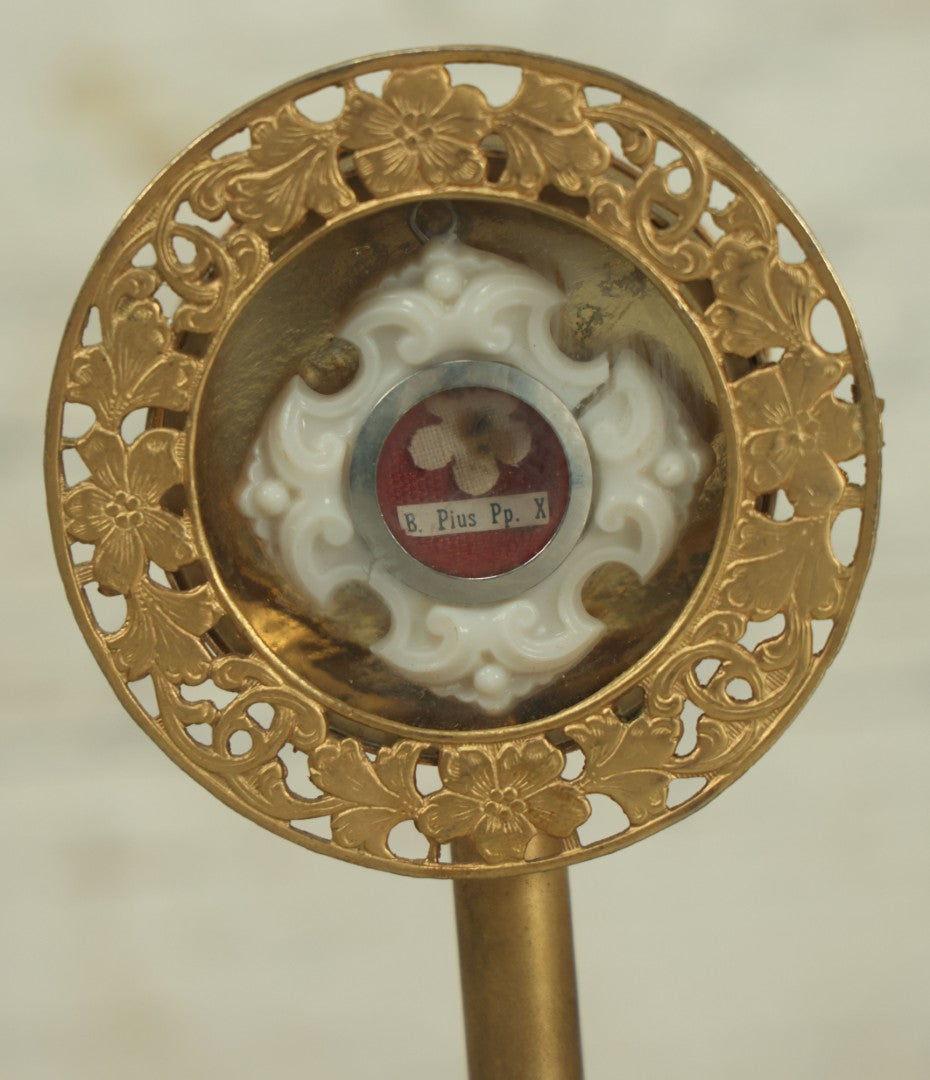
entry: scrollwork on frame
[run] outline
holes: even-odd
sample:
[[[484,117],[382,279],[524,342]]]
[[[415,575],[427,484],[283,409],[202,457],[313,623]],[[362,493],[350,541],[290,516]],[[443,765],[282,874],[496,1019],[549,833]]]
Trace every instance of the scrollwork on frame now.
[[[423,747],[418,743],[404,740],[379,752],[372,762],[356,739],[329,739],[309,755],[309,770],[312,781],[334,801],[331,817],[334,844],[350,850],[359,850],[384,858],[392,858],[388,843],[390,832],[402,821],[415,820],[424,802],[416,786],[415,768]]]
[[[216,162],[210,161],[196,177],[187,195],[192,209],[208,221],[218,220],[227,211],[237,221],[254,228],[266,237],[281,235],[296,226],[310,210],[327,217],[353,206],[357,200],[339,168],[339,153],[342,137],[334,124],[318,124],[307,118],[289,101],[269,118],[256,121],[251,128],[251,149]]]
[[[606,171],[610,163],[610,151],[596,133],[593,123],[585,114],[585,100],[581,86],[569,80],[549,78],[537,72],[524,71],[520,87],[510,103],[494,112],[493,129],[502,139],[508,160],[500,182],[502,187],[513,188],[526,195],[536,196],[548,182],[569,195],[585,195],[597,177]]]
[[[245,227],[233,230],[220,241],[200,227],[177,222],[171,213],[161,217],[152,240],[165,283],[181,300],[171,322],[178,332],[208,333],[217,329],[234,299],[256,282],[268,262],[267,248],[263,240]],[[178,241],[190,244],[191,255],[186,260],[178,254]]]
[[[100,307],[102,342],[78,349],[70,366],[67,392],[68,400],[88,405],[93,409],[100,424],[114,430],[128,413],[140,407],[161,407],[181,411],[189,407],[199,376],[199,363],[173,350],[170,328],[153,296],[160,282],[155,271],[128,266],[118,272]]]
[[[214,159],[215,136],[202,140],[145,195],[103,257],[65,339],[49,437],[56,545],[75,610],[98,642],[108,676],[118,685],[152,679],[158,715],[134,715],[192,774],[254,819],[308,846],[404,873],[431,874],[518,872],[540,838],[554,844],[537,862],[557,864],[620,846],[686,813],[738,775],[788,721],[832,651],[813,652],[812,621],[846,624],[864,575],[871,536],[865,529],[851,566],[840,563],[830,533],[840,511],[854,505],[874,517],[879,429],[861,394],[846,402],[836,393],[844,377],[869,390],[862,346],[850,333],[844,351],[829,354],[811,335],[812,312],[824,298],[841,310],[845,302],[829,271],[809,245],[804,262],[788,263],[778,253],[777,225],[804,230],[768,184],[712,131],[618,79],[614,104],[588,105],[586,70],[504,51],[464,52],[463,63],[488,60],[520,71],[519,87],[510,101],[494,108],[480,87],[452,80],[442,55],[395,57],[379,95],[359,86],[366,64],[290,87],[289,97],[250,106],[224,130],[249,129],[249,148]],[[643,675],[641,711],[625,718],[608,688],[550,731],[491,730],[485,739],[399,737],[376,751],[339,732],[338,706],[277,672],[255,653],[225,655],[210,634],[227,612],[208,552],[198,549],[185,500],[190,496],[185,427],[212,339],[239,298],[261,283],[273,262],[273,240],[318,221],[332,222],[384,201],[469,195],[537,203],[548,189],[573,198],[578,222],[621,248],[674,295],[688,282],[707,281],[713,296],[692,318],[725,387],[720,407],[730,417],[729,480],[735,489],[715,578]],[[625,830],[581,843],[597,795],[613,800],[630,822]],[[126,615],[119,629],[104,631],[94,622],[85,591],[93,581],[104,595],[125,597]],[[296,102],[325,84],[345,91],[340,114],[324,124],[305,117]],[[401,858],[391,847],[393,830],[412,823],[430,850],[424,859]],[[95,420],[79,439],[62,437],[61,414],[66,402],[90,406]],[[669,785],[683,776],[707,781],[702,793],[672,809]],[[748,626],[780,615],[784,626],[754,648],[745,643]],[[64,451],[76,451],[90,475],[69,487],[60,466]],[[130,442],[121,433],[126,416],[147,409],[150,427]],[[840,464],[865,453],[866,485],[851,485]],[[83,345],[81,335],[91,304],[100,312],[100,342]],[[442,860],[443,848],[456,842],[475,854],[459,869]],[[697,714],[693,744],[681,750],[688,702]],[[331,841],[297,827],[317,819],[329,820]],[[776,520],[771,509],[778,492],[791,503],[790,518]],[[617,134],[623,159],[614,161],[599,125]],[[439,788],[423,791],[419,769],[434,769]],[[193,692],[211,685],[230,698],[223,704]],[[173,317],[165,313],[163,286],[179,299]],[[93,552],[77,565],[71,546],[89,545]],[[569,752],[581,753],[581,770],[568,774]],[[155,265],[134,265],[150,244]],[[179,219],[184,206],[202,223]],[[229,228],[208,230],[229,215]]]
[[[702,277],[707,273],[710,251],[696,230],[707,203],[712,178],[707,158],[680,134],[639,106],[625,101],[617,105],[587,110],[587,116],[593,121],[607,124],[619,135],[624,152],[639,171],[631,187],[607,179],[594,190],[592,201],[592,216],[612,231],[632,234],[644,250],[666,271],[682,282]],[[660,141],[672,146],[680,156],[663,167],[656,162],[656,153]],[[687,175],[685,190],[679,193],[670,188],[670,178],[678,170]]]
[[[624,723],[611,710],[607,709],[567,728],[566,733],[573,738],[585,755],[585,765],[577,784],[585,794],[605,794],[619,805],[633,825],[643,825],[666,810],[669,784],[674,775],[674,751],[681,737],[681,725],[675,718],[663,717],[652,719],[640,718]]]

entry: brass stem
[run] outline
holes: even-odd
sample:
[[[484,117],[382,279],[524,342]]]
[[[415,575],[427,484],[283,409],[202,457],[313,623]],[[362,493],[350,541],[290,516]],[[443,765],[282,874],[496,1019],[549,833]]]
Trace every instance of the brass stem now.
[[[499,879],[456,879],[454,886],[467,1050],[470,1080],[582,1080],[581,1050],[567,869],[562,869]]]

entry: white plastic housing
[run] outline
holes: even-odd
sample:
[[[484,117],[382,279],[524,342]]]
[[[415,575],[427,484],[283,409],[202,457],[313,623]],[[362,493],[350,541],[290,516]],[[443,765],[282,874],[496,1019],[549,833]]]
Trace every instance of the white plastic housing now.
[[[593,361],[575,362],[559,349],[552,335],[553,316],[566,299],[558,288],[528,268],[448,239],[430,241],[418,259],[368,292],[336,332],[360,349],[359,373],[343,391],[323,396],[294,376],[269,411],[251,452],[237,503],[284,574],[323,612],[331,604],[335,590],[349,582],[366,582],[391,611],[391,628],[371,650],[410,681],[497,714],[575,665],[592,647],[605,629],[582,605],[582,586],[594,570],[610,561],[625,564],[646,581],[670,555],[713,458],[672,393],[634,350],[623,346]],[[347,466],[356,435],[374,406],[387,391],[416,370],[462,354],[514,365],[544,384],[572,409],[587,441],[594,475],[594,492],[588,524],[578,543],[557,569],[518,598],[472,606],[444,603],[388,575],[359,534],[348,509]]]

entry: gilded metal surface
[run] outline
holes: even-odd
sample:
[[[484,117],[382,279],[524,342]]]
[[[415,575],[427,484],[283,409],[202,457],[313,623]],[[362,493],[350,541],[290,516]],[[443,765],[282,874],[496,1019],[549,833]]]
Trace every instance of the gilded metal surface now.
[[[463,879],[454,883],[456,915],[469,1075],[477,1080],[581,1080],[582,1069],[576,981],[572,942],[568,873],[566,868],[488,881]]]
[[[868,565],[875,530],[880,440],[878,412],[857,329],[840,287],[802,223],[769,183],[713,130],[658,97],[613,76],[551,59],[492,49],[451,49],[374,58],[308,77],[250,106],[198,140],[141,196],[103,251],[80,294],[62,344],[49,410],[46,468],[55,546],[73,608],[97,659],[131,714],[178,764],[225,801],[271,830],[319,851],[397,872],[437,876],[503,875],[587,858],[637,840],[700,806],[749,767],[791,720],[841,643]],[[674,602],[629,655],[598,654],[566,691],[543,694],[505,726],[489,728],[450,709],[444,726],[424,693],[401,694],[343,634],[377,636],[381,614],[358,595],[328,621],[293,607],[255,550],[240,558],[245,527],[229,513],[229,465],[284,380],[297,370],[336,387],[356,361],[327,336],[331,309],[403,256],[410,204],[429,198],[453,200],[474,243],[500,219],[507,254],[520,255],[519,218],[536,230],[614,254],[597,303],[567,305],[565,334],[582,357],[624,323],[676,351],[654,326],[636,324],[636,309],[661,300],[667,332],[700,360],[677,374],[715,445],[719,465],[669,581],[684,583]],[[632,638],[664,601],[662,585],[642,590],[633,609],[615,601],[632,584],[609,568],[590,585],[589,607]],[[492,108],[480,87],[452,81],[445,64],[492,63],[521,72],[512,100]],[[299,293],[307,306],[325,309],[311,334],[288,322],[287,280],[309,270],[316,289]],[[329,122],[310,121],[299,109],[302,98],[332,85],[344,90],[344,106]],[[619,812],[605,827],[589,816],[592,796],[608,796]],[[779,251],[779,225],[798,241],[804,261],[790,263]],[[838,317],[842,340],[817,340],[823,309]],[[249,146],[223,153],[223,143],[247,127]],[[461,864],[448,862],[452,841],[474,852]],[[363,76],[389,72],[378,94]],[[100,597],[122,606],[111,624]],[[411,833],[423,849],[405,854]],[[140,415],[148,430],[132,439]]]

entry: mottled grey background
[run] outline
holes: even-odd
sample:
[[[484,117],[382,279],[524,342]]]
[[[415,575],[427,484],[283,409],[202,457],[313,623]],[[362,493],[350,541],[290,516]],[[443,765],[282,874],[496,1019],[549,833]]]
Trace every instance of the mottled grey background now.
[[[583,1026],[590,1078],[920,1078],[930,1075],[927,821],[927,477],[928,341],[930,7],[923,3],[713,0],[704,3],[430,2],[125,4],[88,1],[7,8],[2,48],[4,130],[2,452],[4,489],[2,654],[6,671],[0,761],[0,1075],[16,1080],[283,1075],[334,1078],[464,1077],[450,885],[377,874],[319,857],[271,836],[221,805],[173,766],[125,716],[91,659],[67,609],[48,541],[41,486],[42,413],[59,338],[74,296],[101,243],[138,191],[175,151],[226,112],[303,72],[359,54],[418,44],[485,41],[556,53],[617,71],[685,105],[734,140],[791,197],[831,257],[859,315],[879,391],[887,399],[885,504],[876,561],[845,649],[796,726],[742,781],[698,815],[638,846],[572,870]]]

